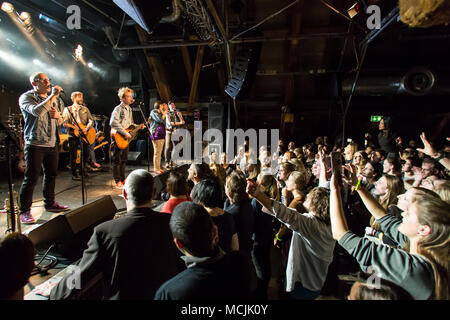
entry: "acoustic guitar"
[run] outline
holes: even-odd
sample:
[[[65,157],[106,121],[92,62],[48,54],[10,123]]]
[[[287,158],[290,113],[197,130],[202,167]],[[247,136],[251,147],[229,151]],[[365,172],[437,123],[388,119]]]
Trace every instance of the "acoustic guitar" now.
[[[140,125],[132,125],[126,129],[126,132],[130,134],[132,138],[128,139],[127,139],[117,132],[111,135],[113,136],[117,146],[120,149],[124,149],[128,147],[129,143],[135,139],[136,139],[139,130],[144,129],[140,127],[142,126]]]
[[[87,140],[83,137],[83,140],[90,145],[95,142],[96,135],[96,131],[94,127],[91,127],[87,132],[86,134]],[[76,137],[79,137],[80,135],[79,128],[75,125],[70,124],[66,124],[66,126],[72,128]],[[83,129],[87,127],[88,126],[79,123],[80,128]]]

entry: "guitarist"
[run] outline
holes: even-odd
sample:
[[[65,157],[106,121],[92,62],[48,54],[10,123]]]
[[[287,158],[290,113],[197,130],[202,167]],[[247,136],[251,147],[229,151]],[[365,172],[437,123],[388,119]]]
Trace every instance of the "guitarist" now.
[[[133,121],[132,110],[130,106],[134,101],[133,96],[134,91],[127,87],[123,87],[118,90],[118,96],[121,101],[119,105],[115,107],[111,115],[110,123],[111,129],[111,135],[119,134],[126,139],[131,139],[131,135],[126,131],[130,126],[135,125]],[[115,139],[111,139],[112,164],[113,168],[113,175],[117,189],[123,189],[125,177],[125,168],[128,158],[129,144],[126,148],[122,149],[117,146]],[[145,128],[145,124],[140,124],[141,129]]]
[[[82,132],[86,135],[89,130],[93,127],[94,121],[89,109],[84,104],[83,93],[79,92],[73,92],[71,95],[71,99],[73,103],[71,106],[65,108],[63,113],[64,125],[68,130],[69,153],[70,157],[70,162],[72,173],[72,180],[80,181],[81,179],[77,172],[77,167],[80,166],[76,164],[77,154],[78,148],[81,148],[80,141],[83,143],[83,159],[85,164],[87,165],[89,157],[89,144],[75,134],[75,131],[79,129],[71,115],[73,115],[78,123],[82,125]]]

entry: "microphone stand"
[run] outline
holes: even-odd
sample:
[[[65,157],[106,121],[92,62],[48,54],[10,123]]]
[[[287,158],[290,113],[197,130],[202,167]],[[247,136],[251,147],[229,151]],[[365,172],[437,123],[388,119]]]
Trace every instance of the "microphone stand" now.
[[[146,138],[147,136],[147,156],[148,170],[150,173],[150,131],[151,133],[148,121],[146,121],[146,119],[141,107],[142,102],[140,102],[139,105],[139,109],[144,120],[144,122],[148,130],[147,131]]]
[[[9,191],[10,223],[11,228],[11,232],[15,232],[16,228],[16,215],[14,203],[13,185],[12,172],[12,164],[11,141],[15,144],[17,148],[20,148],[17,139],[13,133],[4,125],[0,121],[0,129],[6,131],[6,136],[5,140],[6,144],[7,160],[8,187]],[[19,230],[20,232],[20,225]]]
[[[82,194],[82,204],[84,205],[86,201],[87,196],[85,196],[85,190],[84,169],[84,146],[83,139],[87,144],[89,143],[87,137],[82,130],[82,129],[76,120],[75,116],[73,114],[70,110],[71,109],[67,109],[72,119],[76,125],[79,129],[79,135],[78,137],[80,145],[81,152],[80,153],[80,167]]]

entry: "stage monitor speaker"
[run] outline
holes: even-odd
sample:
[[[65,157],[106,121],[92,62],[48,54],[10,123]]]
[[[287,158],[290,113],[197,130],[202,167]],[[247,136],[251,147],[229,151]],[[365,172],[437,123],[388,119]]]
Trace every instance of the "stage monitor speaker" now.
[[[36,251],[42,253],[48,250],[52,246],[50,253],[54,255],[64,257],[73,261],[81,258],[83,251],[87,248],[87,244],[96,226],[106,221],[113,219],[117,209],[110,195],[107,195],[83,206],[56,217],[29,231],[28,236],[34,244]]]
[[[172,0],[155,0],[151,1],[145,0],[113,0],[114,3],[119,7],[140,26],[149,33],[152,33],[158,24],[163,16],[167,16],[171,14],[173,9],[172,6]]]
[[[139,151],[129,151],[128,154],[128,161],[137,161],[141,154],[141,152]]]

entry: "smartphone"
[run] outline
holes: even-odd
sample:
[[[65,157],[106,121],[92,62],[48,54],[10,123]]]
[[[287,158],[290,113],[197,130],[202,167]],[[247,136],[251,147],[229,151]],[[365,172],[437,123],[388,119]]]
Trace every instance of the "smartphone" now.
[[[341,153],[339,152],[334,151],[332,152],[331,153],[331,162],[332,170],[333,174],[341,173],[342,172],[343,158]]]

